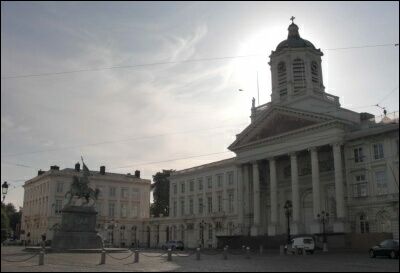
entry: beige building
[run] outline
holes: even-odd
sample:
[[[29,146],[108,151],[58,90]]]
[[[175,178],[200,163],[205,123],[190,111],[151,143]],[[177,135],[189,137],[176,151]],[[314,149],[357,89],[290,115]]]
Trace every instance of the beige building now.
[[[105,166],[101,166],[100,171],[91,171],[90,182],[90,187],[101,190],[95,207],[98,213],[97,222],[97,229],[107,244],[121,246],[128,246],[141,240],[142,220],[149,218],[150,192],[150,180],[140,178],[140,172],[136,171],[135,175],[127,174],[128,175],[105,172]],[[37,176],[25,182],[24,187],[24,196],[22,222],[22,229],[26,234],[30,232],[30,238],[33,243],[38,243],[41,239],[41,234],[46,233],[48,241],[52,239],[55,231],[58,229],[61,223],[61,213],[65,200],[65,194],[69,191],[73,176],[83,174],[78,163],[74,169],[68,168],[61,170],[56,166],[52,166],[49,171],[39,171]]]

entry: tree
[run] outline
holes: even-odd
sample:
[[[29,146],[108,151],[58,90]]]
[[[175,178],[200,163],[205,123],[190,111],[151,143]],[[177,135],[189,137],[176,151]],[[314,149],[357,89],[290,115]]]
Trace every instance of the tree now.
[[[2,203],[1,210],[1,242],[3,242],[7,237],[8,232],[10,227],[9,224],[9,219],[6,212],[5,207]]]
[[[151,215],[159,216],[161,213],[165,216],[169,216],[169,180],[168,178],[174,170],[162,170],[162,172],[157,172],[153,177],[153,184],[151,184],[151,190],[153,193],[153,202],[150,207],[150,211]]]
[[[17,235],[18,231],[18,226],[20,226],[21,222],[22,212],[21,208],[19,208],[19,212],[12,203],[8,203],[7,205],[3,204],[1,204],[2,212],[2,231],[3,231],[3,210],[6,217],[7,215],[7,231],[8,231],[12,230],[14,235]],[[3,232],[2,232],[2,236],[3,236]]]

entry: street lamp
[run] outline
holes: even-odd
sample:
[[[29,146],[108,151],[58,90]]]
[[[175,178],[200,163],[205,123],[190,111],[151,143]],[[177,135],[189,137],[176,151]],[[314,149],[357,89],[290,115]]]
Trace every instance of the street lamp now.
[[[321,214],[319,214],[317,215],[318,219],[322,222],[323,228],[323,252],[327,252],[328,251],[327,244],[327,240],[325,228],[325,223],[327,223],[329,219],[329,213],[322,211]]]
[[[287,243],[290,244],[290,218],[292,211],[292,202],[289,200],[288,199],[285,203],[284,207],[286,218],[287,216]]]
[[[7,181],[3,181],[5,182],[2,184],[2,191],[3,197],[2,201],[4,204],[5,197],[8,191],[9,183],[8,185]]]

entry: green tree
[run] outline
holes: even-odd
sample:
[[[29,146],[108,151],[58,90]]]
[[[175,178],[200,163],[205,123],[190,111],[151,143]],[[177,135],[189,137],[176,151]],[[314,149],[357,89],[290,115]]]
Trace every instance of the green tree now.
[[[5,207],[2,203],[1,210],[1,242],[3,242],[7,237],[7,235],[9,231],[10,227],[9,223],[9,219],[6,212]]]
[[[159,216],[161,213],[165,216],[169,216],[169,180],[168,178],[174,170],[162,170],[162,172],[157,172],[153,177],[153,184],[151,184],[151,190],[153,193],[153,202],[150,207],[150,211],[151,215]]]
[[[17,234],[17,230],[18,224],[20,227],[21,222],[22,212],[21,208],[19,208],[19,212],[12,203],[8,203],[7,205],[3,204],[1,204],[2,212],[2,218],[3,216],[3,212],[4,210],[4,214],[7,216],[8,232],[11,230],[13,231],[15,235]],[[3,223],[2,225],[2,230],[3,228]],[[3,222],[3,217],[2,220]],[[2,235],[3,237],[3,232]]]

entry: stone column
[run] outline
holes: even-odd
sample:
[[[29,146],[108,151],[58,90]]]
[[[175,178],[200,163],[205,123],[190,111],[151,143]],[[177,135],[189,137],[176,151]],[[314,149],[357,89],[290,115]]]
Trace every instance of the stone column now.
[[[270,178],[270,209],[271,207],[270,216],[271,216],[270,223],[268,227],[268,235],[271,236],[275,236],[277,231],[276,228],[278,221],[278,203],[277,196],[278,198],[277,185],[276,164],[276,162],[274,158],[270,158],[269,160]]]
[[[344,200],[343,179],[342,160],[341,147],[341,143],[335,143],[333,146],[334,168],[335,170],[335,190],[336,206],[337,222],[334,223],[334,232],[345,232],[344,221],[345,213]]]
[[[259,229],[260,225],[260,182],[259,175],[258,164],[259,163],[255,162],[252,164],[253,172],[253,220],[253,224],[251,232],[252,237],[253,236],[257,236],[258,234]]]
[[[320,184],[319,173],[318,152],[318,148],[316,147],[312,147],[311,149],[310,147],[311,158],[312,180],[313,205],[313,210],[314,222],[312,226],[311,227],[311,232],[314,233],[321,233],[319,221],[317,215],[321,213],[320,198]]]
[[[237,203],[236,201],[237,206],[238,222],[241,226],[243,223],[244,206],[243,197],[243,178],[242,165],[238,165],[240,166],[237,166]]]
[[[300,214],[300,198],[299,191],[298,176],[298,172],[297,157],[296,153],[292,153],[290,154],[291,166],[291,172],[292,194],[292,221],[291,234],[295,235],[299,234]]]

